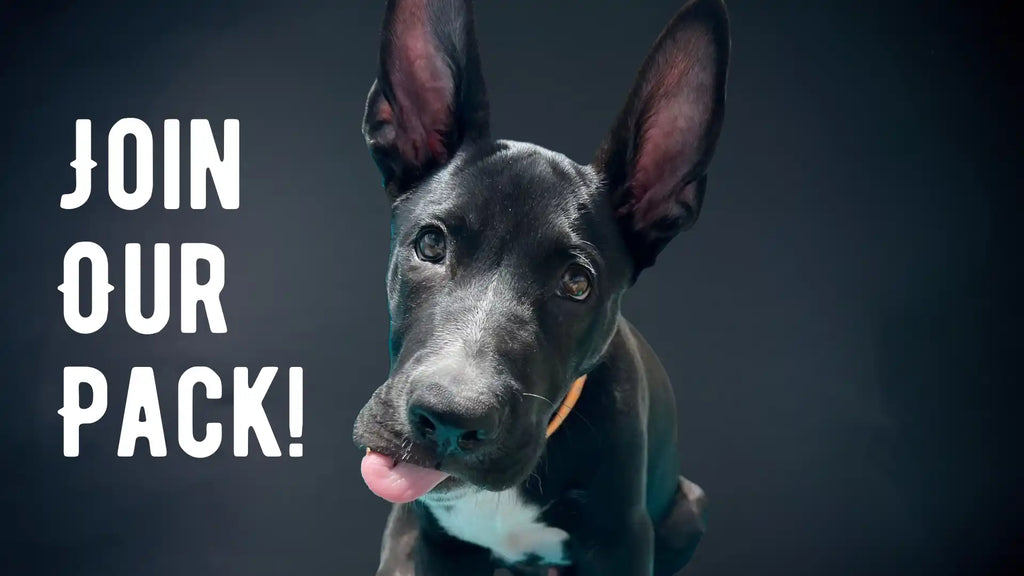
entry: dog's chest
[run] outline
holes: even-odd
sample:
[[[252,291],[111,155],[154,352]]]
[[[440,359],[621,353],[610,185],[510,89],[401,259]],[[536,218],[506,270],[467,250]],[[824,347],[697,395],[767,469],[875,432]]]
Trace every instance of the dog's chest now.
[[[541,508],[524,500],[518,489],[514,488],[500,492],[481,491],[474,490],[459,498],[441,501],[424,501],[441,526],[452,536],[488,549],[499,559],[512,564],[527,561],[534,561],[551,565],[565,565],[569,563],[565,549],[569,534],[563,530],[545,524],[540,520]]]

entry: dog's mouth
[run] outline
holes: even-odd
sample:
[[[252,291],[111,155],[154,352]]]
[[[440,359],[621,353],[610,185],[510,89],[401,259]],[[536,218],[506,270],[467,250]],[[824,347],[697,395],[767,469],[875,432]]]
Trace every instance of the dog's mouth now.
[[[361,462],[361,474],[366,485],[376,496],[393,503],[408,503],[419,499],[429,494],[431,499],[446,499],[468,488],[492,491],[501,491],[521,482],[533,468],[539,452],[532,446],[517,446],[501,456],[496,456],[483,460],[456,458],[452,459],[429,456],[429,449],[415,443],[407,450],[382,448],[376,443],[371,443],[372,448],[362,445],[366,451]],[[402,454],[398,458],[390,454]]]
[[[361,473],[365,483],[372,492],[383,499],[393,503],[404,503],[416,500],[429,492],[450,476],[449,474],[438,469],[418,465],[408,461],[401,460],[367,448],[361,464]]]
[[[439,446],[432,440],[418,441],[413,439],[413,433],[394,417],[394,403],[386,395],[386,389],[382,385],[357,416],[353,432],[354,445],[364,452],[359,469],[366,485],[376,496],[393,503],[409,503],[429,494],[431,499],[443,499],[469,488],[492,491],[504,490],[522,481],[534,467],[543,447],[542,438],[532,426],[523,428],[516,433],[506,432],[493,443],[469,452],[454,448],[449,444]]]

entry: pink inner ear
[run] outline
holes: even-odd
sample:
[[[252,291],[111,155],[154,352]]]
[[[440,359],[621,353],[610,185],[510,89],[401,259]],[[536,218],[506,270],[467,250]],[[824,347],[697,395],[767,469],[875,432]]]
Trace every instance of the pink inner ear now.
[[[705,31],[680,35],[686,44],[665,52],[672,55],[657,61],[645,88],[647,93],[643,99],[648,104],[638,123],[641,128],[632,174],[629,185],[634,222],[637,226],[648,226],[659,220],[682,215],[684,202],[693,200],[682,197],[673,198],[669,196],[685,194],[682,186],[683,180],[699,160],[703,145],[702,138],[708,124],[713,104],[714,61],[710,52],[711,40]]]
[[[406,0],[397,4],[390,40],[393,47],[389,64],[390,82],[394,96],[394,113],[398,136],[397,145],[402,156],[416,165],[423,165],[430,159],[441,162],[447,161],[444,135],[451,128],[452,116],[453,79],[444,57],[436,44],[431,30],[426,4],[423,0]]]

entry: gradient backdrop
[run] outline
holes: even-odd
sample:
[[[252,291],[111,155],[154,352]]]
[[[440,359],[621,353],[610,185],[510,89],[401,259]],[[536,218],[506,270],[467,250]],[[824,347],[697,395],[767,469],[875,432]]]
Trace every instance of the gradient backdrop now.
[[[387,507],[362,484],[350,435],[354,415],[387,373],[385,279],[389,209],[359,132],[364,97],[374,75],[382,2],[300,1],[236,2],[0,3],[0,380],[0,519],[0,573],[7,575],[372,575]],[[1021,569],[1020,361],[1020,192],[1015,163],[1020,149],[1021,77],[1015,70],[1014,15],[992,11],[995,3],[730,0],[734,39],[727,119],[700,223],[672,245],[631,294],[624,309],[660,354],[678,390],[685,473],[705,487],[714,503],[709,532],[687,574],[986,574]],[[646,50],[682,0],[619,2],[479,2],[478,25],[496,136],[537,142],[586,162],[608,127]],[[159,151],[163,118],[183,119],[200,118],[241,120],[241,210],[165,211],[158,200],[136,213],[121,212],[106,199],[106,132],[114,121],[132,115],[151,123]],[[207,461],[187,458],[176,445],[176,381],[192,365],[212,365],[228,382],[231,366],[304,366],[306,373],[305,458],[232,457],[229,444]],[[123,246],[141,241],[148,269],[152,242],[186,243],[215,242],[228,257],[223,299],[229,334],[181,335],[176,303],[169,330],[151,337],[132,334],[123,318]],[[64,326],[59,285],[65,249],[80,239],[100,242],[111,257],[111,320],[100,333],[82,337]],[[170,454],[165,459],[115,457],[128,374],[134,365],[156,367]],[[100,367],[110,383],[110,408],[102,423],[83,429],[81,458],[65,459],[61,447],[62,366],[77,364]],[[73,190],[74,124],[79,117],[94,123],[94,197],[82,210],[61,211],[58,197]],[[280,442],[287,445],[287,389],[279,379],[266,403]],[[199,416],[231,423],[230,393],[221,401],[200,404]]]

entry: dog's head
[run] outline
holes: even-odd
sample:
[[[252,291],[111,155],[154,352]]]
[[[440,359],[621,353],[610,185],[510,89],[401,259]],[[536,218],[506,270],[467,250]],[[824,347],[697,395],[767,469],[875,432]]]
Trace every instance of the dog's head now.
[[[696,220],[707,184],[706,170],[722,125],[729,46],[727,17],[721,0],[690,0],[657,39],[609,135],[591,165],[580,165],[562,155],[533,145],[490,139],[488,102],[474,33],[471,4],[466,0],[392,0],[387,3],[378,76],[369,93],[363,131],[392,203],[392,239],[387,278],[392,366],[389,378],[373,395],[356,420],[355,443],[399,460],[439,469],[462,481],[496,491],[521,482],[533,469],[545,444],[545,427],[573,381],[597,364],[616,329],[621,295],[653,261],[669,240]]]

